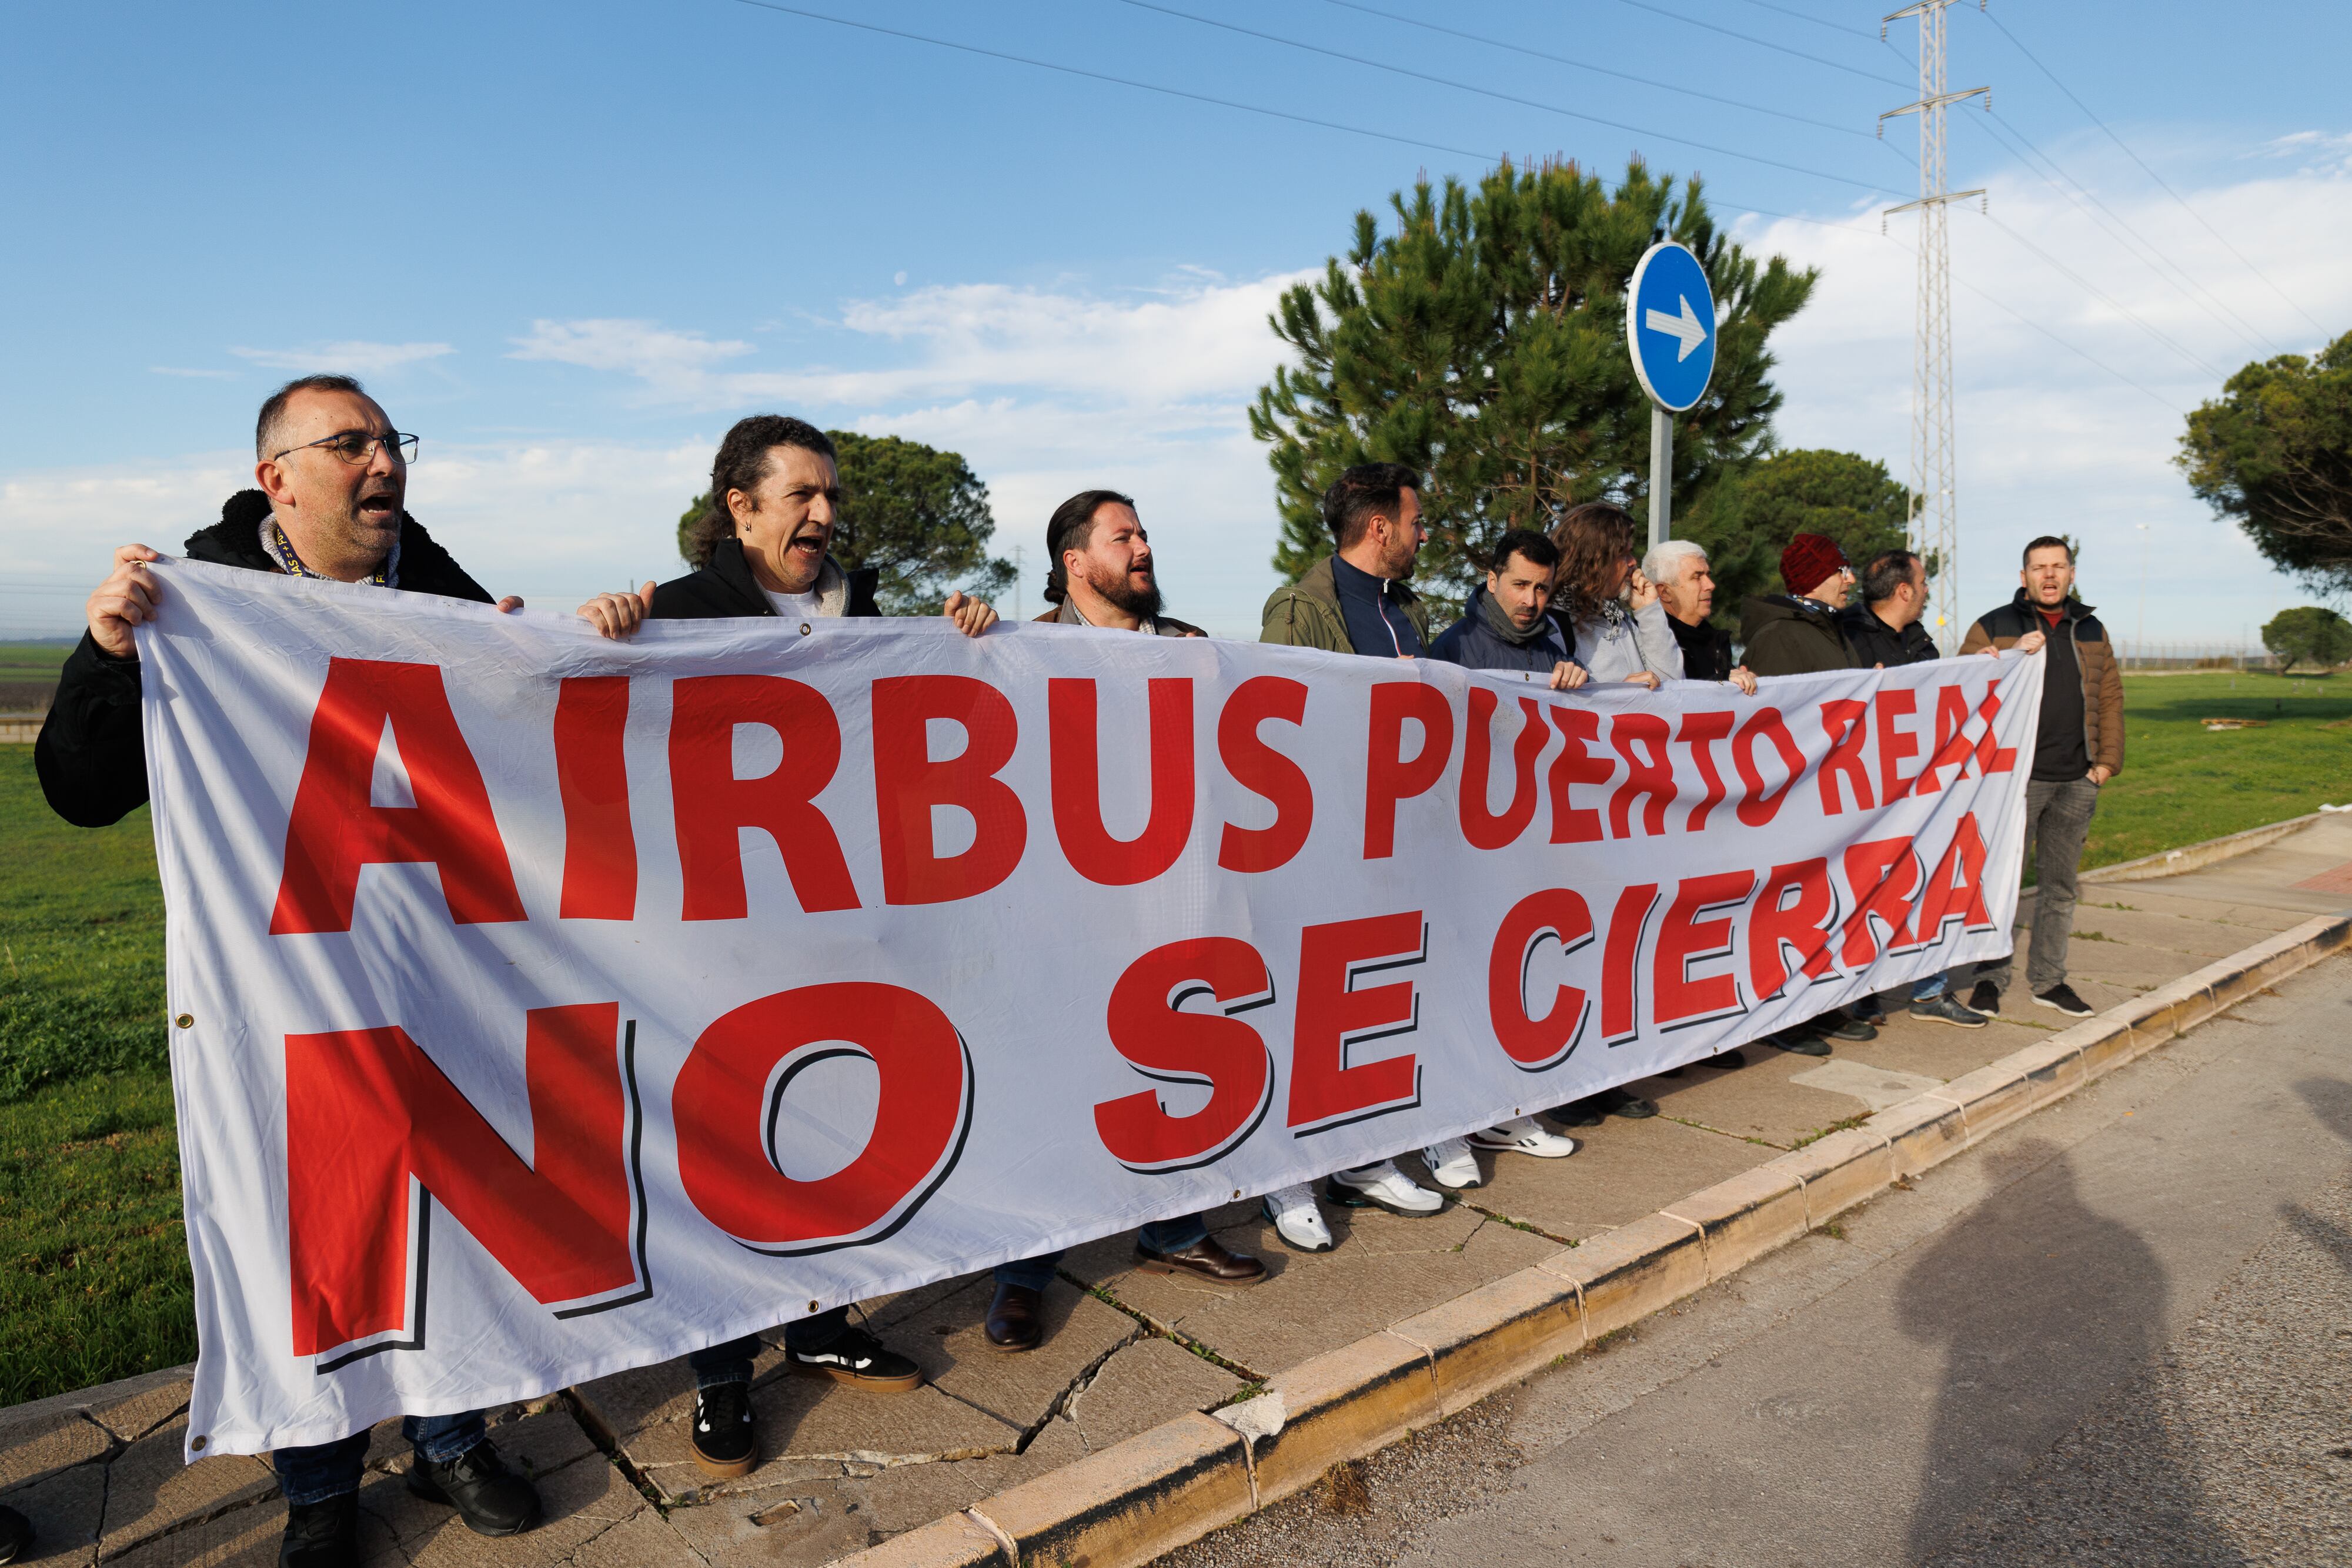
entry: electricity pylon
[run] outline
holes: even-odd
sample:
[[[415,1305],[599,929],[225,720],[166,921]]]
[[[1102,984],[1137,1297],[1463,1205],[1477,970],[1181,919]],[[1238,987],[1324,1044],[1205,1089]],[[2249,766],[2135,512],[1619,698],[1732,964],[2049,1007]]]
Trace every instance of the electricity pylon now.
[[[1956,651],[1963,624],[1958,604],[1958,539],[1953,428],[1952,359],[1946,212],[1949,201],[1986,195],[1982,188],[1956,193],[1946,191],[1946,106],[1981,95],[1990,110],[1989,86],[1951,92],[1946,89],[1946,8],[1953,0],[1920,0],[1882,19],[1882,39],[1893,20],[1916,17],[1919,26],[1919,99],[1878,117],[1881,136],[1885,119],[1916,113],[1919,123],[1920,197],[1885,211],[1882,219],[1914,209],[1919,213],[1916,354],[1912,441],[1913,481],[1907,524],[1910,548],[1937,563],[1927,619],[1940,648],[1948,655]]]

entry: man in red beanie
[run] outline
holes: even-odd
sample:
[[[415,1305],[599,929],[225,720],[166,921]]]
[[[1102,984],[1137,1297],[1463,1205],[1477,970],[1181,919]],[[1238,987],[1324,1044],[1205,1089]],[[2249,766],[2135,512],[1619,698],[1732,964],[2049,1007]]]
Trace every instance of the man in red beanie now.
[[[1854,575],[1841,548],[1832,539],[1816,533],[1796,534],[1780,554],[1780,568],[1786,593],[1751,596],[1742,609],[1747,666],[1757,675],[1784,675],[1864,666],[1864,662],[1850,646],[1838,619]]]
[[[1850,645],[1839,617],[1855,576],[1838,543],[1821,534],[1799,533],[1781,552],[1780,569],[1787,593],[1751,596],[1743,606],[1744,664],[1757,675],[1786,675],[1866,666],[1865,662]],[[1877,1030],[1868,1022],[1837,1009],[1773,1036],[1770,1042],[1801,1055],[1830,1055],[1829,1038],[1859,1042],[1874,1038]]]

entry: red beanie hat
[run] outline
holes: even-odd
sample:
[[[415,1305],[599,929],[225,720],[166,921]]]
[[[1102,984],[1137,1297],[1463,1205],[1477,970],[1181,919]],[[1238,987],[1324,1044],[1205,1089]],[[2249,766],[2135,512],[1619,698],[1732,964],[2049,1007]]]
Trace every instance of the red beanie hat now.
[[[1780,571],[1788,593],[1803,596],[1849,562],[1838,544],[1827,537],[1811,533],[1796,534],[1780,556]]]

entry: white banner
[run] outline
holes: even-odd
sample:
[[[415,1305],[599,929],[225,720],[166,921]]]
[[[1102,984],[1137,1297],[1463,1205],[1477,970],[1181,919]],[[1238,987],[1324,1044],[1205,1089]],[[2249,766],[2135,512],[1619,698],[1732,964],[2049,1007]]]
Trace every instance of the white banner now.
[[[1706,683],[1553,694],[1520,678],[1237,643],[1010,623],[971,641],[937,620],[659,622],[616,644],[572,619],[167,561],[161,616],[139,631],[154,822],[168,909],[172,1052],[201,1343],[189,1451],[241,1453],[331,1439],[397,1413],[438,1414],[539,1395],[841,1303],[979,1270],[1392,1155],[1712,1054],[1873,990],[2009,949],[2042,661],[2011,656],[1767,682],[1757,698]]]

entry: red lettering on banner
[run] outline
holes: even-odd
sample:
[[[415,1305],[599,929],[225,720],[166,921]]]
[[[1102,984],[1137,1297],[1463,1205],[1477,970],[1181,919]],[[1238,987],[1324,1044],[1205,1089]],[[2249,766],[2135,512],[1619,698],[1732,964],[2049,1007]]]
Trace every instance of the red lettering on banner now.
[[[562,679],[552,733],[566,844],[559,917],[633,920],[635,911],[637,864],[627,784],[625,743],[630,682],[626,676],[573,676]]]
[[[1604,948],[1601,995],[1601,1026],[1604,1044],[1613,1045],[1634,1037],[1640,1030],[1639,956],[1645,926],[1659,901],[1658,883],[1626,886],[1616,900]]]
[[[858,897],[834,828],[814,800],[834,779],[841,755],[841,735],[833,709],[821,692],[803,683],[770,675],[731,674],[675,679],[668,746],[674,819],[682,879],[682,920],[744,919],[749,912],[740,835],[744,827],[766,831],[778,848],[796,898],[805,912],[859,908]],[[734,772],[734,733],[739,725],[764,725],[780,737],[781,759],[768,774],[739,779]]]
[[[912,990],[878,982],[834,982],[776,993],[738,1007],[715,1020],[697,1040],[675,1082],[673,1103],[681,1182],[688,1197],[710,1222],[747,1249],[776,1256],[816,1253],[883,1239],[908,1221],[952,1169],[965,1144],[972,1104],[972,1064],[957,1030],[940,1008]],[[880,1080],[873,1132],[856,1157],[830,1176],[803,1182],[782,1174],[778,1125],[793,1077],[817,1062],[845,1055],[871,1061]]]
[[[1188,1169],[1223,1156],[1255,1130],[1270,1103],[1274,1079],[1272,1056],[1258,1030],[1234,1015],[1270,1004],[1275,998],[1270,974],[1256,948],[1234,937],[1203,937],[1165,945],[1135,960],[1119,977],[1109,998],[1106,1027],[1119,1056],[1149,1079],[1208,1086],[1210,1101],[1196,1113],[1171,1115],[1154,1089],[1100,1103],[1094,1107],[1095,1125],[1105,1148],[1127,1168],[1148,1173]],[[1205,994],[1217,1011],[1187,1011],[1184,1002]]]
[[[1875,694],[1874,704],[1881,804],[1889,806],[1907,795],[1920,776],[1905,777],[1898,771],[1902,762],[1920,752],[1920,737],[1915,732],[1901,728],[1897,721],[1910,717],[1916,712],[1916,692],[1910,687],[1888,686]]]
[[[1908,836],[1851,844],[1844,849],[1843,859],[1847,884],[1857,899],[1857,906],[1845,922],[1842,957],[1847,970],[1861,969],[1881,956],[1874,920],[1887,927],[1886,951],[1907,951],[1918,946],[1909,928],[1923,881],[1918,858]]]
[[[1563,737],[1563,747],[1549,768],[1548,787],[1551,806],[1550,843],[1599,841],[1602,837],[1601,816],[1597,808],[1574,806],[1570,790],[1574,784],[1604,784],[1615,772],[1615,762],[1607,757],[1595,757],[1587,749],[1599,739],[1599,716],[1595,711],[1582,706],[1553,706],[1549,710],[1554,724]]]
[[[1610,809],[1612,834],[1619,840],[1632,836],[1630,822],[1633,801],[1646,797],[1643,816],[1643,834],[1654,837],[1664,832],[1667,808],[1676,799],[1677,788],[1668,747],[1671,728],[1664,716],[1644,713],[1619,713],[1612,722],[1612,746],[1627,763],[1628,779],[1612,793]],[[1647,761],[1636,755],[1636,747],[1646,750]]]
[[[1746,825],[1759,828],[1770,822],[1805,772],[1806,759],[1777,707],[1760,707],[1740,728],[1733,743],[1733,759],[1744,788],[1743,798],[1735,809],[1738,819]],[[1759,737],[1771,742],[1788,777],[1778,790],[1767,791],[1761,771],[1757,765],[1756,746]]]
[[[1469,694],[1468,726],[1458,798],[1460,820],[1465,839],[1472,847],[1482,850],[1502,849],[1513,843],[1530,823],[1538,802],[1535,764],[1550,734],[1540,704],[1529,697],[1517,699],[1523,718],[1513,744],[1514,783],[1511,803],[1500,815],[1491,813],[1487,806],[1492,748],[1491,725],[1499,700],[1492,688],[1475,685]]]
[[[310,724],[305,760],[289,820],[281,875],[269,927],[272,936],[350,931],[360,870],[368,863],[434,863],[455,924],[497,923],[527,919],[479,768],[457,725],[437,665],[332,658]],[[394,735],[415,804],[380,808],[370,803],[375,761],[387,727]]]
[[[1747,1008],[1735,977],[1729,972],[1693,977],[1689,972],[1693,964],[1728,956],[1733,950],[1733,922],[1729,915],[1702,919],[1711,912],[1744,903],[1756,886],[1756,874],[1748,870],[1700,875],[1682,880],[1662,925],[1656,945],[1654,970],[1654,1019],[1659,1029],[1669,1030],[1741,1013]]]
[[[1775,998],[1800,972],[1807,980],[1819,979],[1833,967],[1830,943],[1839,923],[1840,909],[1825,858],[1775,866],[1766,878],[1752,908],[1748,946],[1751,995],[1759,1003]],[[1789,962],[1792,949],[1797,963]]]
[[[1286,1124],[1299,1136],[1419,1104],[1420,1073],[1417,1056],[1411,1052],[1351,1066],[1347,1060],[1352,1047],[1416,1030],[1419,999],[1410,980],[1357,989],[1354,982],[1361,975],[1423,962],[1427,935],[1420,910],[1309,926],[1302,930]]]
[[[1530,1016],[1527,1009],[1526,986],[1528,963],[1542,941],[1557,940],[1565,956],[1589,945],[1594,934],[1587,902],[1572,889],[1552,888],[1533,893],[1517,903],[1503,919],[1489,953],[1488,998],[1490,1019],[1499,1046],[1515,1065],[1530,1071],[1555,1066],[1573,1053],[1590,1011],[1587,993],[1580,988],[1559,984],[1542,1017]]]
[[[1685,713],[1676,738],[1689,747],[1706,791],[1686,818],[1685,831],[1703,832],[1713,809],[1727,798],[1727,787],[1712,748],[1716,743],[1731,737],[1736,716],[1727,711]]]
[[[1840,815],[1845,808],[1836,783],[1841,776],[1849,782],[1858,810],[1872,810],[1874,805],[1863,754],[1867,738],[1866,703],[1857,699],[1835,699],[1821,704],[1824,730],[1831,744],[1816,778],[1824,815]]]
[[[1294,859],[1308,837],[1315,811],[1312,791],[1307,774],[1293,759],[1267,745],[1256,733],[1263,723],[1276,718],[1295,726],[1302,725],[1308,690],[1304,682],[1263,674],[1242,682],[1228,697],[1219,717],[1218,740],[1221,760],[1235,782],[1269,801],[1276,810],[1274,823],[1263,829],[1245,829],[1227,822],[1221,832],[1218,863],[1225,870],[1250,873],[1276,869]]]
[[[624,1290],[644,1280],[631,1241],[632,1195],[626,1155],[630,1111],[616,1047],[617,1002],[533,1009],[526,1016],[525,1076],[531,1122],[528,1164],[399,1026],[285,1037],[286,1146],[293,1355],[317,1355],[407,1326],[413,1339],[369,1349],[415,1348],[421,1343],[428,1251],[421,1210],[412,1248],[411,1176],[540,1303],[576,1302]]]
[[[1454,716],[1449,700],[1441,689],[1416,682],[1387,682],[1371,687],[1366,774],[1364,859],[1388,858],[1393,854],[1397,810],[1400,801],[1425,793],[1442,779],[1453,747]],[[1410,759],[1402,757],[1402,730],[1407,720],[1417,721],[1421,735],[1419,748]]]
[[[872,686],[872,722],[877,825],[887,904],[902,905],[950,902],[983,894],[1003,883],[1019,864],[1026,841],[1026,817],[1016,792],[995,775],[1010,761],[1017,741],[1017,722],[1012,705],[998,689],[980,680],[952,674],[878,678]],[[950,857],[937,854],[933,807],[958,806],[972,815],[976,830],[971,845]],[[927,730],[931,719],[950,720],[963,728],[967,743],[959,754],[937,760],[929,756]]]
[[[1093,679],[1056,679],[1048,681],[1051,795],[1055,831],[1066,861],[1084,877],[1099,884],[1119,886],[1141,883],[1160,875],[1174,863],[1190,838],[1194,807],[1192,682],[1182,678],[1155,678],[1149,681],[1150,802],[1148,822],[1137,839],[1115,840],[1102,824],[1097,684]]]
[[[1931,946],[1942,939],[1943,926],[1954,920],[1961,920],[1965,930],[1991,930],[1996,925],[1984,902],[1982,893],[1982,873],[1989,857],[1974,813],[1964,813],[1957,823],[1953,836],[1921,896],[1916,931],[1921,946]]]
[[[1998,747],[1994,724],[2002,704],[1997,687],[1989,689],[1978,710],[1985,727],[1977,747],[1977,762],[1980,772],[1987,775],[2014,771],[2016,748]]]
[[[1975,747],[1964,734],[1969,713],[1964,688],[1954,685],[1938,686],[1935,736],[1929,759],[1914,782],[1917,793],[1933,793],[1944,787],[1940,773],[1945,768],[1958,766],[1963,774]]]

